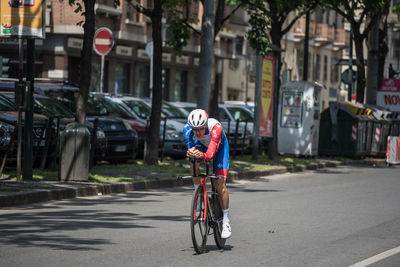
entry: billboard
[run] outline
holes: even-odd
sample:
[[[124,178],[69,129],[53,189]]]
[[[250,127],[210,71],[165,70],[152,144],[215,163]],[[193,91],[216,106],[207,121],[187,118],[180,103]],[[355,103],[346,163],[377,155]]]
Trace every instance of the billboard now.
[[[260,136],[271,137],[273,136],[273,114],[274,78],[274,58],[269,56],[263,57],[262,70],[261,97],[260,114],[260,123],[259,134]]]
[[[390,109],[392,111],[400,111],[400,79],[390,79],[385,78],[383,81],[381,88],[378,90],[377,95],[377,105]]]
[[[1,15],[0,22],[0,37],[35,38],[45,38],[44,11],[44,0],[0,0],[0,11]]]

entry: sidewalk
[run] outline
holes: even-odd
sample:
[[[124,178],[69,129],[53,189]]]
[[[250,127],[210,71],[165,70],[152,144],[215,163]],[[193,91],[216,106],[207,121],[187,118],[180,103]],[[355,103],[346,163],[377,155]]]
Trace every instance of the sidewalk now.
[[[17,205],[36,203],[41,202],[79,197],[117,193],[122,193],[128,191],[153,189],[179,186],[192,184],[191,179],[177,181],[176,178],[162,179],[155,179],[154,172],[143,181],[118,183],[101,183],[79,182],[37,181],[24,181],[19,183],[15,181],[0,181],[0,207],[7,207]],[[386,159],[366,159],[362,160],[351,160],[342,162],[329,160],[324,163],[297,166],[293,167],[278,167],[260,171],[230,171],[227,183],[243,179],[252,179],[261,176],[266,176],[291,172],[301,172],[307,170],[315,170],[320,168],[335,167],[342,165],[358,165],[381,166],[386,166]],[[166,174],[160,174],[161,176]]]

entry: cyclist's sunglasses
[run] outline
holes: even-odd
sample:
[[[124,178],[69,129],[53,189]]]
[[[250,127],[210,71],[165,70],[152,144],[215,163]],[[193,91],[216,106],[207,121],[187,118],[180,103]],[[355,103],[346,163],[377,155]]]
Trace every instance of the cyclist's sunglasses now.
[[[206,128],[207,127],[195,128],[193,126],[192,130],[195,131],[205,130]]]

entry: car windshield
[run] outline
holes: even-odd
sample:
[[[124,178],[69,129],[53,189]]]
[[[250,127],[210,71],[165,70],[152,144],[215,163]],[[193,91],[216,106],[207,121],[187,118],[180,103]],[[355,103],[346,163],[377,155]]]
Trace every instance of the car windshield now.
[[[188,115],[193,109],[194,111],[195,107],[185,106],[186,107],[181,107],[188,112]]]
[[[246,120],[250,121],[254,119],[253,118],[252,114],[244,109],[236,107],[227,107],[228,110],[231,114],[235,120],[246,121]]]
[[[94,97],[90,95],[89,94],[87,110],[87,114],[90,116],[102,116],[107,115],[110,113],[106,110],[108,109],[98,100]]]
[[[143,119],[147,119],[150,117],[151,113],[151,107],[143,101],[132,99],[129,100],[123,100],[124,103],[134,112],[141,118]]]
[[[36,98],[34,109],[35,113],[37,113],[45,115],[49,117],[50,116],[54,116],[71,117],[69,118],[74,117],[73,113],[71,112],[67,109],[61,104],[54,100],[49,98]]]
[[[76,101],[78,96],[78,92],[73,90],[60,90],[44,90],[45,94],[51,98],[55,98],[56,99],[65,106],[68,110],[74,114],[76,113]],[[91,95],[89,95],[86,110],[88,116],[101,116],[108,115],[107,109],[105,108],[103,104],[98,101]]]
[[[126,118],[131,118],[133,117],[132,114],[121,105],[118,103],[112,100],[104,98],[104,99],[100,101],[107,109],[109,113],[113,114],[119,117]]]
[[[15,107],[14,107],[13,103],[12,103],[7,99],[3,96],[0,96],[0,111],[15,111]]]
[[[164,101],[162,105],[163,111],[168,117],[177,118],[185,118],[185,120],[187,116],[178,108]]]

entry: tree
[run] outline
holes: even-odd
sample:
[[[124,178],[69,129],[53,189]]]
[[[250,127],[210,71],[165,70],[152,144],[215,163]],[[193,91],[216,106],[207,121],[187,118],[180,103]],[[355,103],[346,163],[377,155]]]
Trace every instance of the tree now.
[[[266,46],[266,42],[261,39],[268,38],[261,32],[265,31],[265,27],[270,27],[268,32],[274,57],[278,61],[276,73],[279,75],[281,68],[281,51],[282,53],[281,41],[284,35],[290,30],[297,20],[309,11],[315,8],[319,4],[320,0],[252,0],[253,5],[247,5],[251,18],[249,23],[253,28],[248,37],[251,45],[260,55],[264,55],[269,52]],[[287,21],[290,13],[295,11],[297,11],[296,15],[289,21]],[[280,80],[277,78],[277,89],[280,85]],[[267,19],[268,25],[263,20]]]
[[[147,144],[148,146],[146,150],[144,159],[147,164],[156,165],[158,164],[159,138],[161,116],[162,96],[162,20],[163,14],[166,10],[166,7],[173,1],[163,0],[153,0],[152,9],[142,6],[139,1],[130,0],[127,2],[135,8],[137,12],[141,13],[150,18],[152,25],[153,53],[153,77],[152,100],[152,108],[149,129],[147,135]]]
[[[389,0],[361,0],[357,1],[337,0],[329,0],[323,1],[324,6],[335,11],[346,19],[350,24],[352,28],[356,55],[357,75],[357,82],[356,101],[363,103],[364,101],[364,95],[366,82],[363,44],[376,21],[382,12],[384,12],[385,6]]]
[[[162,52],[163,48],[162,31],[162,20],[164,14],[167,18],[167,35],[170,36],[166,41],[167,45],[171,46],[179,55],[182,51],[183,47],[187,44],[187,41],[190,36],[189,30],[182,26],[186,23],[190,23],[195,21],[194,17],[190,17],[188,0],[153,0],[152,9],[142,6],[139,1],[132,0],[128,0],[128,4],[135,8],[136,11],[145,15],[151,20],[152,24],[153,54],[153,77],[152,100],[152,109],[149,128],[147,136],[147,140],[148,148],[145,154],[145,161],[147,164],[158,165],[158,159],[159,135],[161,118],[162,100]],[[184,20],[180,19],[184,16]]]
[[[171,40],[186,40],[190,37],[189,30],[196,34],[201,35],[200,71],[199,88],[197,102],[197,106],[208,110],[210,116],[218,118],[218,81],[213,82],[215,87],[211,88],[211,74],[213,59],[213,45],[218,34],[223,27],[226,21],[240,8],[245,8],[248,6],[251,11],[258,14],[262,14],[255,8],[250,8],[254,5],[254,1],[242,0],[219,0],[215,1],[205,0],[200,0],[204,8],[204,13],[202,19],[202,27],[201,32],[191,26],[191,22],[197,22],[194,18],[194,14],[190,14],[190,5],[196,2],[185,1],[185,12],[169,20],[175,23],[169,23],[169,28],[185,29],[185,34],[183,35],[178,31],[171,31]],[[265,44],[259,46],[269,47],[269,42],[268,37],[264,38],[260,38],[259,36],[265,36],[266,27],[261,29],[258,36],[253,35],[259,43],[263,42]],[[257,22],[263,21],[267,24],[265,16]],[[218,79],[217,73],[214,79]]]
[[[81,13],[84,17],[84,21],[79,22],[78,24],[81,25],[83,24],[84,32],[83,43],[83,47],[81,51],[80,70],[80,78],[79,89],[76,108],[76,118],[77,122],[81,124],[85,124],[86,120],[86,109],[90,88],[92,59],[93,41],[95,30],[95,12],[94,8],[96,0],[83,0],[84,8],[84,12],[81,2],[77,0],[69,0],[69,5],[75,7],[74,13]],[[120,0],[114,0],[114,5],[117,6],[120,4]]]

